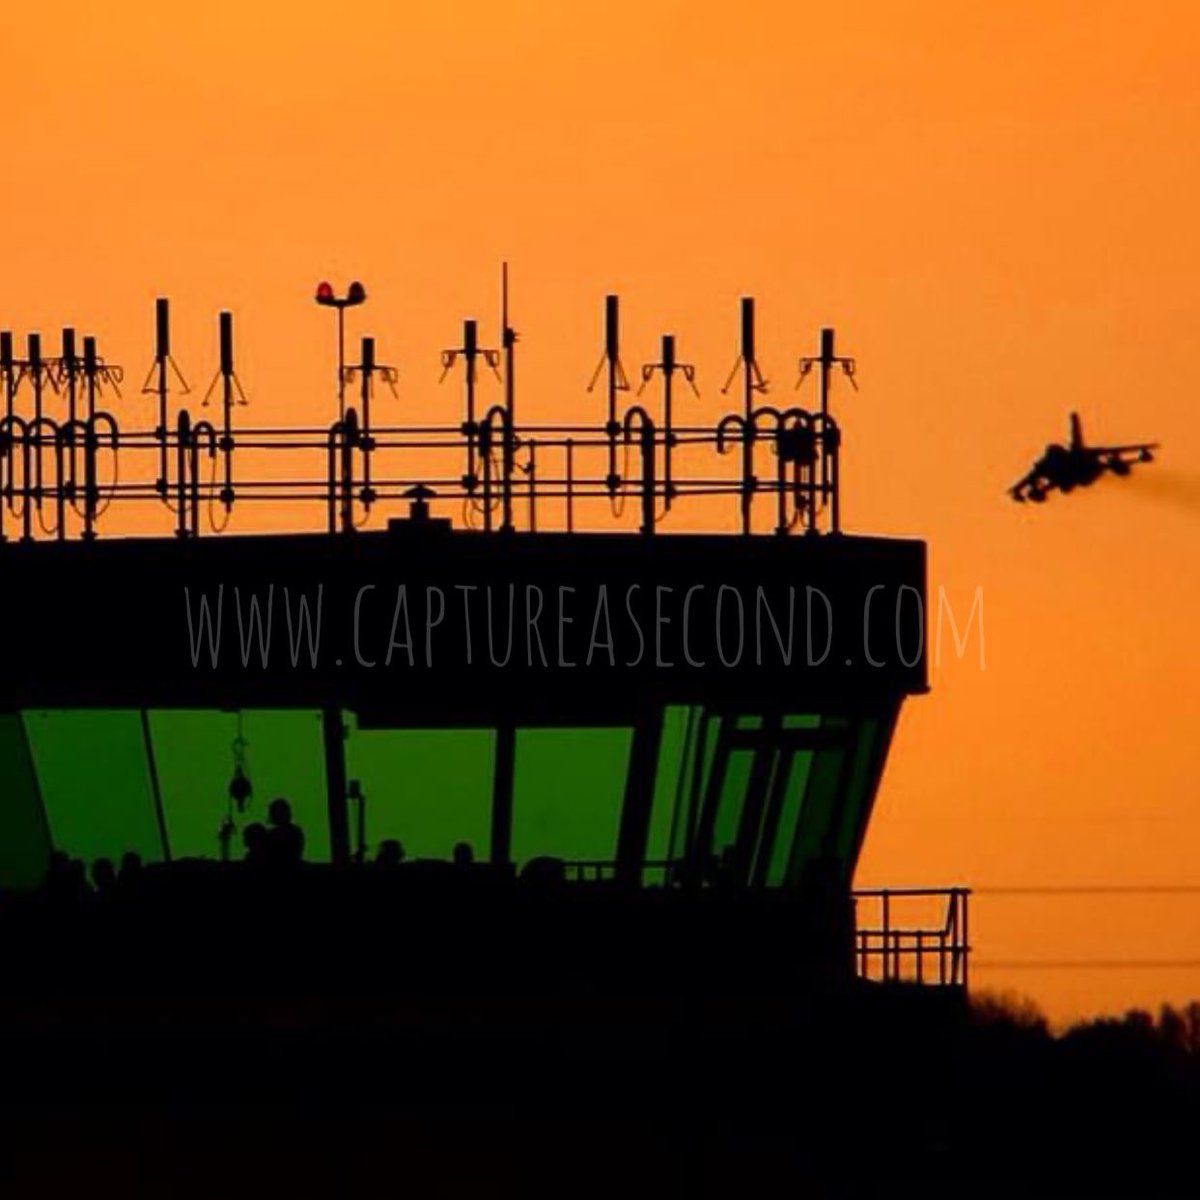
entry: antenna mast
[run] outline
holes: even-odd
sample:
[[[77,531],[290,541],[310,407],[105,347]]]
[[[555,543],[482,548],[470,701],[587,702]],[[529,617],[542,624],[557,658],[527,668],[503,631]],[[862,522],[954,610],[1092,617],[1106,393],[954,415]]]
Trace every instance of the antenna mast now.
[[[605,348],[604,353],[587,387],[589,393],[593,391],[601,372],[607,367],[607,419],[605,430],[608,441],[608,471],[605,482],[610,497],[614,496],[621,483],[621,477],[616,468],[617,443],[623,429],[616,412],[617,391],[629,391],[630,385],[619,356],[619,297],[615,294],[608,294],[605,301]]]
[[[755,317],[755,300],[751,297],[742,297],[740,307],[741,320],[740,353],[722,389],[723,394],[728,391],[741,368],[743,377],[743,410],[741,428],[742,454],[742,492],[741,499],[742,533],[750,534],[753,498],[758,483],[753,473],[753,454],[756,437],[754,408],[756,395],[768,391],[768,384],[763,376],[756,358]]]

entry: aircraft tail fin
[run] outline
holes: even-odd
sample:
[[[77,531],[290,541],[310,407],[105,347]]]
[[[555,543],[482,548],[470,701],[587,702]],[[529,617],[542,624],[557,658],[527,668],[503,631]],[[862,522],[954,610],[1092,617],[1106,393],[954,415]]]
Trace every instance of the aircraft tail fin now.
[[[1070,416],[1071,440],[1071,447],[1076,450],[1084,447],[1084,441],[1080,419],[1078,413],[1072,412]]]

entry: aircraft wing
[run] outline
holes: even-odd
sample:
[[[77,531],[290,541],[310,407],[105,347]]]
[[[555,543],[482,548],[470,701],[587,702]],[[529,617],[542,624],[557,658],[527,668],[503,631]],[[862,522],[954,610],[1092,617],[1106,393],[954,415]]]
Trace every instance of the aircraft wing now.
[[[1158,448],[1159,443],[1142,443],[1111,446],[1105,446],[1087,447],[1101,457],[1108,456],[1149,456],[1152,451]]]
[[[1046,483],[1038,471],[1032,470],[1008,489],[1008,493],[1015,501],[1022,502],[1029,498],[1037,500],[1044,499]]]

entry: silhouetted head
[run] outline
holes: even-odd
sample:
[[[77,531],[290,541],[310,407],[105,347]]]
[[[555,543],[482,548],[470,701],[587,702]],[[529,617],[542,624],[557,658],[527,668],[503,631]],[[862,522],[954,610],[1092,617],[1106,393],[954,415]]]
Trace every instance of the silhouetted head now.
[[[398,839],[386,839],[379,844],[375,863],[379,866],[398,866],[406,857],[404,847]]]
[[[142,866],[142,861],[140,855],[135,851],[128,851],[122,856],[120,873],[123,877],[128,876],[134,876],[140,873]]]
[[[268,810],[268,818],[271,824],[275,826],[289,825],[292,821],[292,811],[289,803],[284,797],[277,797],[271,801]]]
[[[94,861],[92,868],[92,880],[96,890],[102,893],[110,892],[116,881],[116,872],[113,862],[108,857],[101,857]]]
[[[454,865],[458,867],[468,867],[474,864],[474,854],[472,846],[468,842],[460,841],[453,847],[452,857]]]
[[[252,861],[257,861],[262,858],[267,845],[268,831],[264,825],[257,821],[246,826],[243,832],[242,838],[247,860]]]
[[[49,857],[48,871],[51,875],[60,876],[66,873],[70,861],[68,856],[64,851],[56,849],[52,851]]]

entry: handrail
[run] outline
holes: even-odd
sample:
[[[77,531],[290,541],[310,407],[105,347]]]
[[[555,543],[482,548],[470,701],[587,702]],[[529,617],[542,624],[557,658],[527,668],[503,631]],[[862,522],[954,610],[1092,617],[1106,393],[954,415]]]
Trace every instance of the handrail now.
[[[917,888],[883,889],[863,889],[853,893],[855,900],[877,901],[879,925],[870,927],[857,926],[855,934],[855,948],[859,977],[884,983],[908,982],[966,989],[968,985],[968,967],[970,948],[968,936],[968,900],[971,890],[962,886],[939,889]],[[893,900],[940,899],[945,901],[944,914],[939,925],[896,924],[893,919]]]
[[[322,501],[333,514],[331,532],[362,528],[379,504],[395,517],[413,487],[423,487],[453,516],[461,505],[466,524],[486,529],[515,529],[514,498],[517,473],[526,477],[530,508],[524,527],[533,530],[535,505],[565,531],[603,528],[625,511],[621,499],[628,496],[647,536],[681,503],[698,499],[759,497],[775,501],[775,532],[836,530],[836,463],[829,462],[831,483],[822,482],[808,453],[800,454],[794,445],[803,410],[789,409],[765,427],[744,429],[726,419],[713,426],[662,427],[636,404],[624,413],[618,445],[626,445],[641,467],[615,484],[608,468],[612,437],[606,428],[572,423],[513,426],[506,410],[496,406],[466,434],[461,427],[416,426],[349,428],[350,414],[329,427],[255,428],[233,431],[230,400],[214,433],[219,467],[205,480],[192,476],[193,433],[200,424],[183,408],[170,429],[126,429],[105,413],[105,452],[113,457],[112,481],[104,486],[104,504],[83,513],[82,535],[95,533],[95,518],[115,507],[165,505],[177,516],[181,480],[190,506],[223,512],[212,528],[221,531],[234,507]],[[6,420],[0,455],[0,501],[9,517],[18,518],[23,503],[74,502],[76,484],[70,471],[40,470],[42,452],[55,444],[47,415],[38,424],[16,414]],[[776,455],[776,469],[748,482],[737,468],[729,471],[724,451],[749,438]],[[686,458],[665,475],[666,453]],[[83,441],[70,426],[68,449]],[[28,452],[33,468],[28,475],[19,467]],[[828,458],[837,457],[836,441],[829,442]],[[579,522],[580,509],[587,507],[588,521]],[[517,463],[517,448],[529,461]],[[55,536],[74,536],[65,528]]]

